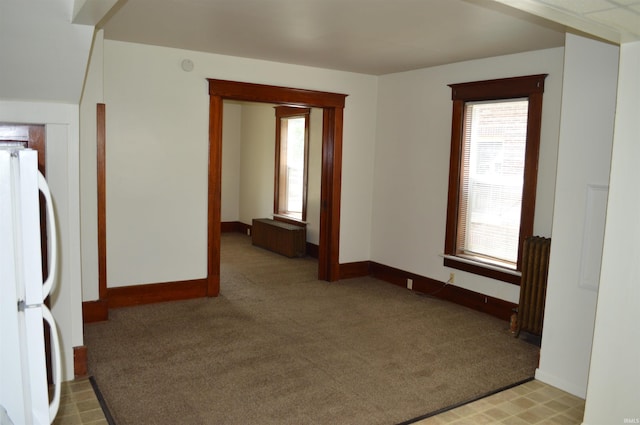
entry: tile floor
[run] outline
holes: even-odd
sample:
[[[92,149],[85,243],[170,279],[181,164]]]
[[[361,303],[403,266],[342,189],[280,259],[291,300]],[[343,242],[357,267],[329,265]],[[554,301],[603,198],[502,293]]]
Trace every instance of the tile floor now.
[[[533,424],[556,425],[581,425],[584,411],[584,400],[556,388],[534,380],[504,391],[421,421],[415,422],[416,425],[440,425],[444,424],[459,425],[497,424],[512,425],[529,425]]]
[[[540,424],[551,425],[581,425],[584,408],[584,400],[553,387],[534,380],[432,417],[414,423],[418,425],[470,425],[489,424],[522,425]],[[102,410],[90,381],[86,379],[63,383],[60,410],[53,425],[109,425]]]
[[[64,382],[61,387],[61,398],[59,410],[53,425],[109,425],[92,385],[89,379],[80,379],[74,381]]]

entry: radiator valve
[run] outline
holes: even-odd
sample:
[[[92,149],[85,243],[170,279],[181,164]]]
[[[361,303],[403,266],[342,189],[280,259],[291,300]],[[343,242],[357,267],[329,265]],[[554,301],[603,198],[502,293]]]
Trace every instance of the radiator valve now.
[[[511,316],[510,317],[510,326],[509,328],[511,333],[515,335],[517,331],[517,311],[514,310]]]

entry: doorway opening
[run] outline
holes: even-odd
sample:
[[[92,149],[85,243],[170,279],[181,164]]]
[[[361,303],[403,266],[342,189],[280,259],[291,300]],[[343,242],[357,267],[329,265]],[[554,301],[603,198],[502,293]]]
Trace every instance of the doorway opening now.
[[[209,123],[208,215],[207,252],[207,296],[218,296],[220,289],[220,256],[221,210],[222,128],[223,100],[247,101],[302,107],[314,107],[323,109],[322,152],[319,243],[318,248],[318,280],[335,281],[339,279],[339,245],[343,115],[346,95],[308,90],[221,80],[209,79],[210,110]]]

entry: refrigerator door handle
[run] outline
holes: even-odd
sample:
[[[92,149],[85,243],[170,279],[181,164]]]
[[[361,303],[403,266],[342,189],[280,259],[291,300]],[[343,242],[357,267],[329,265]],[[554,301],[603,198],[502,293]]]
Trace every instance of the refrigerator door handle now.
[[[55,220],[51,195],[48,185],[43,175],[38,170],[38,186],[45,198],[46,211],[50,238],[50,244],[49,273],[47,278],[43,285],[43,300],[49,295],[52,289],[57,269],[57,233],[55,225]]]
[[[49,324],[52,346],[53,367],[54,391],[53,397],[49,405],[49,412],[50,424],[54,420],[59,409],[61,389],[61,376],[62,372],[61,367],[61,353],[57,327],[54,319],[49,309],[44,304],[41,306],[43,318]]]

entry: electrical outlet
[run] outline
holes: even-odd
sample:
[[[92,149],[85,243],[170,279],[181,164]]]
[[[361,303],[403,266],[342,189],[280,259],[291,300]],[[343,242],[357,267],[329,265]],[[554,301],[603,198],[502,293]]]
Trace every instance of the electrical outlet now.
[[[450,275],[448,283],[449,283],[453,284],[455,280],[455,273],[451,272]]]
[[[412,290],[413,284],[413,280],[411,278],[407,278],[407,289]]]
[[[251,229],[249,228],[246,229],[247,235],[247,236],[251,236]]]

